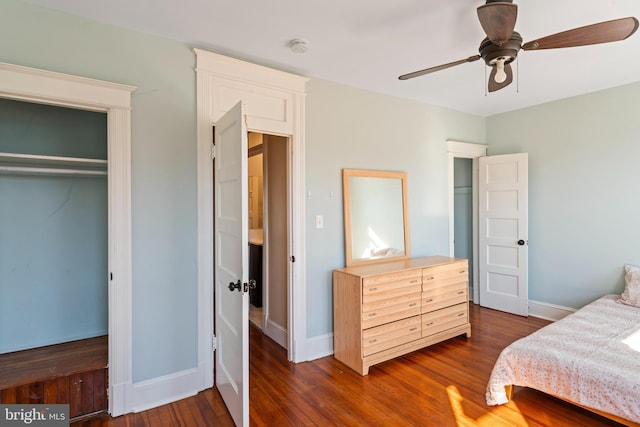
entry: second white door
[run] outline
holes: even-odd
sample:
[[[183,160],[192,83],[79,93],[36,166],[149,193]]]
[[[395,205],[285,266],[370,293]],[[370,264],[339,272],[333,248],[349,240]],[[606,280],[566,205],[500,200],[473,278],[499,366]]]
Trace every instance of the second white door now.
[[[524,153],[517,154],[479,157],[479,271],[480,305],[486,307],[525,316],[528,315],[528,155]]]

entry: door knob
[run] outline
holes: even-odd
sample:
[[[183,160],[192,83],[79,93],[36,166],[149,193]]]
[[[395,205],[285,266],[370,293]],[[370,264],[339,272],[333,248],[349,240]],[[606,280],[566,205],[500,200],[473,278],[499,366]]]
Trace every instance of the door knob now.
[[[232,292],[237,289],[237,290],[241,292],[241,281],[239,280],[236,282],[230,282],[228,287],[231,292],[232,290]]]
[[[256,289],[257,285],[255,280],[254,279],[250,279],[248,283],[244,283],[244,292],[249,292],[250,288],[251,290]]]
[[[525,241],[521,239],[522,240],[518,240],[517,243],[518,245],[523,246],[525,245]]]

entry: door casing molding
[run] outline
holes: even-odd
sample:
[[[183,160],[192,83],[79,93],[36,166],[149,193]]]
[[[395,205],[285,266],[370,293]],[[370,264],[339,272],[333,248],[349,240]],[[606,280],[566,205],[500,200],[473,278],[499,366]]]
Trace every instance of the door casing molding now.
[[[473,208],[472,237],[473,254],[474,262],[472,267],[473,273],[472,295],[474,303],[479,303],[478,270],[477,262],[478,258],[478,178],[479,171],[478,167],[478,158],[486,156],[488,146],[480,144],[468,143],[450,140],[446,142],[447,146],[448,160],[448,185],[449,239],[449,256],[454,257],[454,196],[454,158],[463,158],[472,159],[472,204]]]
[[[213,294],[214,286],[213,269],[214,263],[213,208],[212,127],[223,114],[240,100],[245,103],[247,131],[284,136],[289,138],[289,178],[288,183],[290,198],[289,255],[296,258],[289,269],[288,302],[288,359],[294,362],[307,361],[305,351],[306,331],[305,246],[304,195],[305,181],[304,164],[305,134],[305,87],[307,78],[227,57],[200,49],[193,49],[196,55],[197,93],[197,135],[198,267],[198,368],[201,373],[203,389],[213,386],[213,356],[211,344],[213,333]]]

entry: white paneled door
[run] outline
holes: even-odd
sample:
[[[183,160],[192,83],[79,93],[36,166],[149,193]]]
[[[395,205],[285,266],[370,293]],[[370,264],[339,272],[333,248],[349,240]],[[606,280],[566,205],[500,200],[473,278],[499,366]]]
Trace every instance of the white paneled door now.
[[[480,305],[491,308],[524,316],[528,315],[528,155],[524,153],[517,154],[479,157],[479,271]]]
[[[240,102],[216,122],[215,129],[215,232],[215,326],[217,343],[215,360],[216,366],[216,385],[237,427],[249,425],[248,356],[248,268],[248,233],[247,136],[242,103]]]

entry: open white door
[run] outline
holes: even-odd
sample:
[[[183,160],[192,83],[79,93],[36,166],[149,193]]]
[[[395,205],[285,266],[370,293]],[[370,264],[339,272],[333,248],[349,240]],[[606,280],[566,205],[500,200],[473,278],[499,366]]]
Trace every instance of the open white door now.
[[[249,373],[248,354],[248,258],[248,229],[247,134],[241,101],[219,119],[215,126],[215,144],[216,148],[215,169],[215,291],[216,369],[216,385],[236,425],[241,426],[249,426],[248,377]]]
[[[525,316],[528,316],[528,155],[524,153],[517,154],[479,157],[479,271],[480,305],[486,307]]]

